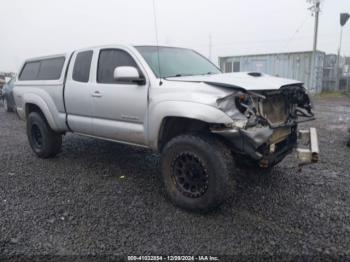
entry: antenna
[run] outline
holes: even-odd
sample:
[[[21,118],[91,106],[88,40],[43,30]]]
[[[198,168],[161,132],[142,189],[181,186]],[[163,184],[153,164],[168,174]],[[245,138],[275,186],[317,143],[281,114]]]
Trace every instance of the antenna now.
[[[156,7],[155,0],[153,0],[153,10],[154,22],[155,32],[157,48],[157,55],[158,65],[158,69],[160,80],[159,85],[162,85],[161,74],[161,69],[160,60],[159,49],[158,32],[157,20],[156,11]]]
[[[209,60],[212,61],[212,36],[213,35],[209,34]]]

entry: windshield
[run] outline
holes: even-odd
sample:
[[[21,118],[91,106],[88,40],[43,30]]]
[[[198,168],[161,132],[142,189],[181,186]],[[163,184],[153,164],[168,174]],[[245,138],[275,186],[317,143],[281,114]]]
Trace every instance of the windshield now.
[[[164,47],[148,46],[136,46],[135,48],[138,50],[151,68],[156,76],[159,78],[186,76],[195,75],[214,74],[221,73],[219,69],[213,64],[208,60],[193,50],[181,48]],[[159,71],[158,58],[158,49],[159,51],[160,70]]]

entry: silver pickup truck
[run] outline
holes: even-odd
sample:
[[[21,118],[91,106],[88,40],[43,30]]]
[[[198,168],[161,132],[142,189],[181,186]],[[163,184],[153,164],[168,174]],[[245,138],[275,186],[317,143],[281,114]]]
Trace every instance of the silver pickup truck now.
[[[171,200],[180,207],[193,210],[206,211],[218,206],[225,198],[236,173],[236,164],[243,164],[263,169],[270,169],[296,148],[301,163],[318,162],[318,146],[316,130],[296,130],[299,122],[313,120],[312,105],[302,83],[298,81],[274,77],[257,72],[223,73],[208,60],[193,50],[181,48],[154,46],[128,46],[115,45],[82,49],[71,53],[26,60],[17,77],[14,91],[18,115],[26,121],[28,140],[36,156],[43,158],[53,157],[60,151],[62,143],[62,135],[69,132],[111,141],[149,148],[161,154],[161,170],[166,189]],[[304,142],[298,143],[299,135]]]

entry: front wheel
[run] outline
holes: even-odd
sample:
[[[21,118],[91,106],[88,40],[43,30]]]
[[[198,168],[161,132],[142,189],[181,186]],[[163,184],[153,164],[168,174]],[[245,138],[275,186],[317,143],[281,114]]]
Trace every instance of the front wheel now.
[[[231,153],[228,148],[213,137],[206,135],[183,135],[174,138],[167,143],[162,153],[161,164],[163,180],[168,194],[173,203],[185,209],[196,211],[208,211],[219,206],[225,199],[229,190],[230,181],[233,177],[229,177],[233,167],[233,163]]]
[[[47,158],[55,156],[60,151],[62,143],[62,135],[53,131],[46,121],[46,120],[42,114],[35,112],[31,112],[28,117],[27,122],[27,134],[30,145],[32,149],[37,156],[41,158]]]

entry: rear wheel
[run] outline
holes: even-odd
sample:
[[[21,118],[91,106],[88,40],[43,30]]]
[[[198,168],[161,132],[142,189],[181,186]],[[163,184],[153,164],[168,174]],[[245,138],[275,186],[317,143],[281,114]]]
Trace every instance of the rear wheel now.
[[[163,150],[161,162],[163,179],[168,194],[173,203],[183,208],[195,211],[208,211],[220,205],[225,199],[229,191],[230,177],[233,162],[230,150],[213,137],[202,135],[183,135],[175,138],[168,142]]]
[[[32,149],[37,156],[41,158],[47,158],[55,156],[60,151],[62,143],[62,135],[53,131],[48,124],[45,119],[40,113],[36,112],[31,112],[28,117],[27,122],[27,134],[30,145]]]

